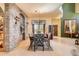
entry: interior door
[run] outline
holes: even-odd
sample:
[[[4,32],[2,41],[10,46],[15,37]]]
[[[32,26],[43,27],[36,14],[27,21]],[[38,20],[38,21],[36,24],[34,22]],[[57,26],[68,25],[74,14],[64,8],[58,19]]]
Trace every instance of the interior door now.
[[[54,36],[58,36],[58,25],[53,25],[53,29],[54,33],[53,31],[54,35]]]

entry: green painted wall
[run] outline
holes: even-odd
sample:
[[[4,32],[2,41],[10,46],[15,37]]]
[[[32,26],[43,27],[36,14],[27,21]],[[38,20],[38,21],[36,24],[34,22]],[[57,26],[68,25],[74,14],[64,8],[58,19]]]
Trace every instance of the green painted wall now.
[[[75,3],[65,3],[62,5],[63,11],[63,17],[61,23],[61,36],[65,36],[64,33],[64,20],[72,20],[78,18],[79,18],[79,14],[77,13],[75,13]]]
[[[65,19],[72,19],[75,13],[75,4],[73,3],[65,3],[65,5],[64,3],[62,7],[63,9],[64,14],[63,17]]]

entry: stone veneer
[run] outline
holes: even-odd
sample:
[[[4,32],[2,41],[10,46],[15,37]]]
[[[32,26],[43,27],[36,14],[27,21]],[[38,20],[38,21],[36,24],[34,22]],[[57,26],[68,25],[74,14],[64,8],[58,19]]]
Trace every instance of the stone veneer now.
[[[19,14],[20,12],[14,4],[12,5],[11,3],[9,10],[9,20],[10,18],[9,25],[9,40],[10,38],[9,42],[9,46],[10,50],[11,50],[17,46],[17,44],[21,39],[20,40],[21,35],[20,30],[20,19],[18,19],[19,21],[18,20],[16,25],[15,22],[16,22],[15,18],[16,16],[20,17]]]
[[[21,11],[20,11],[18,7],[14,4],[7,4],[6,2],[5,7],[5,49],[6,51],[10,51],[13,50],[22,39],[22,35],[20,31],[21,21],[19,20],[23,20],[20,16],[19,14],[23,12]],[[17,15],[19,18],[17,22],[17,24],[14,23],[16,22],[15,18]]]

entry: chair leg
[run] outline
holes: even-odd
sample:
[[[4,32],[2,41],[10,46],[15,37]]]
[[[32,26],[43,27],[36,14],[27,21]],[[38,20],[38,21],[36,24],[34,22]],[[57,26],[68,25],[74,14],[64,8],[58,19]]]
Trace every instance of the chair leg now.
[[[48,41],[48,50],[50,47],[50,41]]]
[[[43,47],[43,52],[44,50],[44,45]]]
[[[33,44],[32,40],[28,49],[30,49],[31,48],[32,50],[32,42]]]
[[[35,50],[35,44],[34,46],[34,52]]]

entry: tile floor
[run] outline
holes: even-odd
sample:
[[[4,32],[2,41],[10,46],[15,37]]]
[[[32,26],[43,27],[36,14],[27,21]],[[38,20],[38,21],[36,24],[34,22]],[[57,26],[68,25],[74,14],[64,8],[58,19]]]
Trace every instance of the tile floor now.
[[[29,46],[30,42],[29,39],[27,39],[21,42],[13,51],[9,52],[0,52],[0,55],[3,56],[66,56],[79,55],[79,47],[74,45],[74,41],[75,39],[66,38],[54,37],[54,40],[52,40],[51,39],[50,44],[53,49],[53,51],[35,51],[35,52],[33,51],[29,51],[27,50]]]

